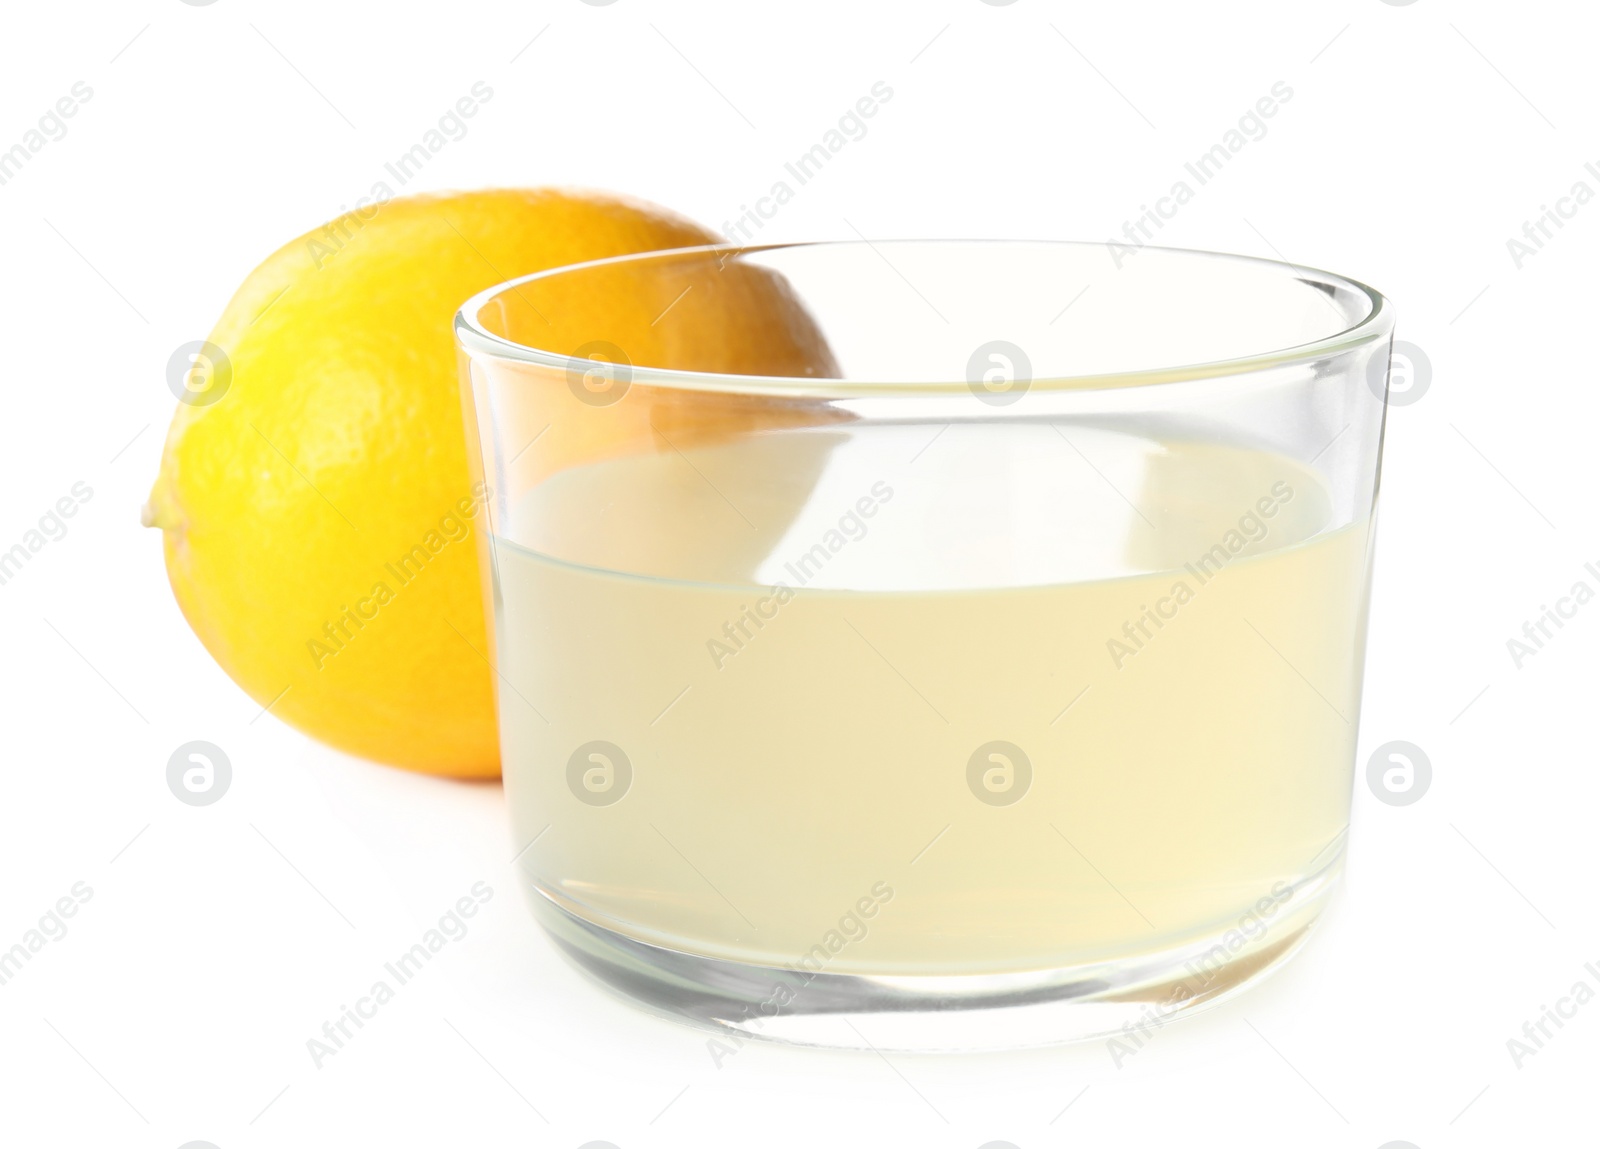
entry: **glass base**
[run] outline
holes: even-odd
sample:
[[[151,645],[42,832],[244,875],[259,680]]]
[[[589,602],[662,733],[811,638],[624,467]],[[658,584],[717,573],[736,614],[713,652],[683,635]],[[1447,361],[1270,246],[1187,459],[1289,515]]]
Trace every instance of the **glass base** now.
[[[1278,911],[1265,921],[1245,908],[1239,918],[1196,937],[1108,961],[1000,974],[890,976],[819,973],[712,958],[642,942],[577,915],[542,891],[535,890],[535,915],[569,960],[617,994],[657,1014],[693,1023],[719,1034],[707,1043],[717,1061],[752,1039],[834,1048],[929,1052],[956,1052],[1026,1048],[1100,1038],[1122,1038],[1130,1053],[1171,1020],[1228,999],[1264,978],[1299,949],[1334,891],[1343,857],[1294,886]]]

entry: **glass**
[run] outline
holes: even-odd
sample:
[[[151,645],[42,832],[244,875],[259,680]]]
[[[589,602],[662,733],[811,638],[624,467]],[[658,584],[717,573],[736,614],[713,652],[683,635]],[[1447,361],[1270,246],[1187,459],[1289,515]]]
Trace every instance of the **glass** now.
[[[457,318],[469,450],[490,511],[482,544],[507,793],[521,874],[543,926],[572,961],[636,1003],[722,1029],[712,1054],[726,1057],[746,1034],[812,1044],[913,1049],[1005,1048],[1136,1031],[1238,992],[1299,948],[1340,876],[1350,803],[1393,309],[1378,293],[1346,278],[1280,263],[1198,252],[1071,243],[888,242],[688,249],[601,261],[520,278],[468,301]]]

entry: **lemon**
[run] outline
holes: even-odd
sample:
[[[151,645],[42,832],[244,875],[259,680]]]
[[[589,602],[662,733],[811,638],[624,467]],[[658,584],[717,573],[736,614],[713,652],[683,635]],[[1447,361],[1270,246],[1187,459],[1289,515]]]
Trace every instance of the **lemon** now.
[[[351,213],[282,247],[246,278],[211,334],[201,377],[175,415],[143,521],[162,529],[169,582],[188,623],[219,664],[261,707],[341,750],[405,768],[461,777],[493,777],[500,768],[475,533],[484,521],[482,495],[469,482],[451,321],[461,302],[489,286],[529,272],[607,256],[716,242],[715,234],[650,204],[596,194],[551,190],[503,190],[397,199]],[[772,313],[741,316],[736,344],[792,347],[788,361],[831,365],[818,336],[782,294],[767,293],[746,304]],[[658,308],[642,306],[621,287],[563,301],[561,322],[575,330],[602,329],[648,349]]]

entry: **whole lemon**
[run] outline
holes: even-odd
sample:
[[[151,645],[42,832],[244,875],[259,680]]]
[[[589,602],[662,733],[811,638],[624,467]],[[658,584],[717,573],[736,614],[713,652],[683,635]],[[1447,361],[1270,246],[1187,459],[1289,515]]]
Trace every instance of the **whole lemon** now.
[[[234,295],[196,362],[200,375],[173,421],[144,521],[162,529],[170,584],[189,624],[222,667],[270,713],[343,750],[405,768],[466,777],[494,777],[499,760],[476,543],[484,493],[470,489],[451,323],[459,304],[487,287],[525,273],[608,256],[717,242],[717,235],[645,203],[595,194],[548,190],[499,190],[396,199],[352,212],[284,246],[256,269]],[[603,309],[618,302],[586,297],[575,308]]]

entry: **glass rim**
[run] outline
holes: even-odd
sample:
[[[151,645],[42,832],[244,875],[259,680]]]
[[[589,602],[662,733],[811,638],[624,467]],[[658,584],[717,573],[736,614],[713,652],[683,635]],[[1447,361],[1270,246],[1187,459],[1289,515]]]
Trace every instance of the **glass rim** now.
[[[492,299],[528,283],[614,264],[672,260],[690,256],[723,258],[790,249],[844,247],[876,249],[900,245],[1019,246],[1110,249],[1115,241],[996,239],[895,239],[874,241],[863,239],[750,244],[718,243],[633,253],[558,266],[504,281],[472,296],[457,311],[453,326],[459,348],[470,356],[486,356],[563,371],[574,369],[616,376],[630,384],[699,391],[842,398],[862,396],[927,395],[968,390],[966,378],[897,382],[838,378],[705,372],[581,359],[537,348],[489,331],[477,317]],[[1146,244],[1137,250],[1257,266],[1319,290],[1335,285],[1367,299],[1368,312],[1337,332],[1309,342],[1229,358],[1115,372],[1038,375],[1029,382],[1033,390],[1083,392],[1166,385],[1215,378],[1232,378],[1327,359],[1390,336],[1395,311],[1389,299],[1363,282],[1338,273],[1281,260],[1223,252]]]

